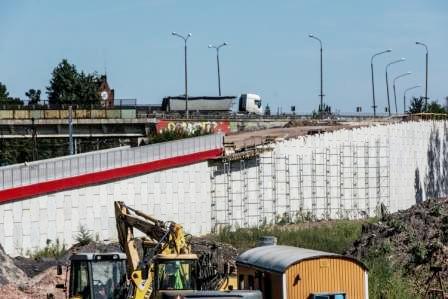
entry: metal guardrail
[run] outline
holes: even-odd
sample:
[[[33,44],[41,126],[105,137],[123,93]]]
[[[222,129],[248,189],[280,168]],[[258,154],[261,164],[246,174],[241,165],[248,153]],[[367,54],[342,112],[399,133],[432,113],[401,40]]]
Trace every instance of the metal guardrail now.
[[[0,189],[6,189],[75,176],[111,169],[159,160],[184,155],[210,150],[223,148],[223,135],[219,134],[211,135],[201,136],[137,147],[129,148],[119,148],[99,151],[32,162],[0,167]]]

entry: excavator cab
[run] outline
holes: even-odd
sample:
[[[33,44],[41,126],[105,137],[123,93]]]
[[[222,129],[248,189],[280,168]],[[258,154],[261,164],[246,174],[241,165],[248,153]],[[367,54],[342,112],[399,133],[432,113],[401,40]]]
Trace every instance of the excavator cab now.
[[[126,289],[126,255],[122,253],[82,253],[73,255],[70,259],[69,290],[68,298],[75,299],[107,299],[122,298]]]
[[[193,290],[197,288],[196,282],[197,278],[196,270],[198,258],[195,254],[183,254],[179,255],[171,254],[165,255],[159,254],[155,256],[155,271],[156,293],[163,293],[164,290]]]

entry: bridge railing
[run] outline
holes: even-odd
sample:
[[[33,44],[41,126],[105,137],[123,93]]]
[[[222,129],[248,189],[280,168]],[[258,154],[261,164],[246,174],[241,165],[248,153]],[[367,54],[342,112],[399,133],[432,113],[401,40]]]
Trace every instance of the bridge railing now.
[[[154,161],[215,149],[219,149],[223,147],[223,135],[219,134],[209,135],[178,140],[131,148],[125,147],[86,153],[26,163],[17,164],[9,166],[0,167],[0,190],[23,186],[91,173]]]

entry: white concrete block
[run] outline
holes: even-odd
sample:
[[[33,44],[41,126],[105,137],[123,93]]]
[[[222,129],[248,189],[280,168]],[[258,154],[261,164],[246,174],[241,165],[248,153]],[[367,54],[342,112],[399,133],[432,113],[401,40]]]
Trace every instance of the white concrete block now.
[[[63,206],[64,214],[64,218],[65,220],[69,220],[71,219],[72,203],[72,198],[71,194],[65,194],[64,197],[64,202]]]
[[[4,213],[4,234],[5,238],[7,237],[14,236],[13,233],[14,222],[13,221],[13,214],[12,210],[5,210]]]
[[[11,256],[15,256],[16,254],[15,248],[14,245],[14,237],[12,236],[5,236],[3,241],[2,244],[3,247],[6,253],[10,254]]]
[[[6,207],[6,204],[2,204],[4,205],[0,205],[0,224],[4,223],[4,211]]]
[[[88,209],[85,214],[86,214],[86,228],[90,229],[94,227],[94,216],[93,211],[92,209]]]
[[[65,220],[64,223],[63,237],[64,243],[68,245],[69,246],[75,242],[74,237],[74,235],[72,229],[72,225],[71,221],[67,220]]]
[[[47,238],[53,241],[53,242],[56,241],[57,235],[57,231],[56,220],[49,220],[48,223],[47,230],[46,235],[47,233]],[[42,231],[41,232],[42,234]]]
[[[49,197],[47,201],[46,209],[47,211],[48,220],[51,221],[55,221],[56,219],[56,202],[55,197]]]
[[[4,224],[2,223],[0,223],[0,240],[4,240],[5,235],[4,232]]]
[[[94,233],[94,237],[95,235],[95,234],[99,234],[101,231],[102,230],[101,219],[100,217],[95,217],[94,220],[94,224],[92,228],[92,229]]]
[[[16,222],[20,222],[22,219],[22,201],[16,201],[11,204],[13,215],[13,221]]]
[[[22,209],[29,209],[27,210],[31,209],[31,200],[29,199],[24,200],[20,201],[22,202]]]
[[[29,235],[24,235],[22,238],[22,247],[20,248],[21,252],[21,255],[25,255],[27,252],[28,251],[33,247],[32,240],[33,237]]]
[[[23,235],[28,235],[28,237],[31,233],[31,221],[30,210],[23,210],[22,226],[23,230]]]
[[[56,219],[55,223],[56,227],[56,232],[59,233],[63,233],[65,226],[64,211],[63,207],[56,209]]]

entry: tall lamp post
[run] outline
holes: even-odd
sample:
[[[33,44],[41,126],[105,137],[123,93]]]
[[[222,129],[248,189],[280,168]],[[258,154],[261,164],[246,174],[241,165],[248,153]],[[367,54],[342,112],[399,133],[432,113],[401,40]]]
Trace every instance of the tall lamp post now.
[[[185,37],[175,32],[172,32],[172,36],[176,36],[184,40],[184,58],[185,78],[185,105],[186,117],[189,118],[188,101],[188,83],[187,64],[187,42],[189,38],[193,34],[189,33],[185,36]]]
[[[376,108],[375,95],[374,80],[374,76],[373,59],[377,56],[383,54],[388,53],[392,51],[393,50],[389,49],[375,54],[371,57],[371,76],[372,88],[373,106],[372,106],[374,114],[374,119],[376,116]]]
[[[320,95],[319,95],[321,99],[320,98],[320,103],[319,112],[321,112],[324,107],[323,106],[323,99],[324,95],[323,90],[323,48],[321,39],[312,34],[309,34],[309,37],[316,40],[320,43]]]
[[[428,95],[428,67],[429,53],[427,45],[425,43],[419,42],[417,40],[416,44],[425,47],[426,51],[426,68],[425,85],[425,105],[427,105]]]
[[[390,102],[389,89],[388,72],[388,68],[393,64],[405,61],[406,59],[404,58],[402,58],[391,62],[387,64],[385,68],[386,78],[386,87],[387,93],[388,107],[388,111],[390,117],[391,115]]]
[[[411,72],[406,72],[406,73],[399,75],[393,79],[393,89],[394,93],[395,105],[396,114],[398,114],[397,104],[396,93],[396,80],[405,76],[407,76],[413,73]]]
[[[404,100],[403,104],[404,102],[403,107],[403,112],[404,114],[406,110],[405,106],[406,108],[406,96],[408,91],[421,87],[421,85],[417,85],[410,87],[404,90],[404,96],[403,100]]]
[[[221,88],[220,71],[219,54],[219,49],[224,46],[227,46],[228,44],[226,41],[218,46],[210,45],[207,47],[216,49],[217,66],[218,78],[218,82],[219,96],[221,96]]]

